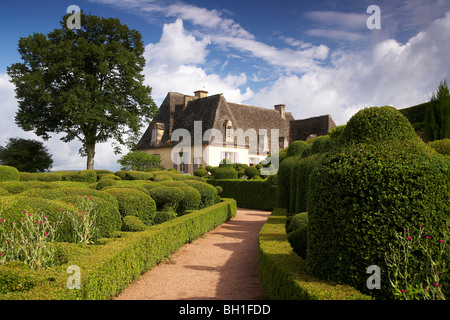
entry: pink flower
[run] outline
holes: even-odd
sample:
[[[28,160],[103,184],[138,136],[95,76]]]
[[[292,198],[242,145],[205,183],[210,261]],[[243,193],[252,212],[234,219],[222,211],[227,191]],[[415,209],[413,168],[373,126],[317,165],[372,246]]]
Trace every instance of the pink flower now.
[[[405,293],[405,290],[401,290],[401,293]]]
[[[437,287],[439,287],[439,284],[435,283],[437,284],[433,284]]]
[[[429,239],[429,236],[426,236],[426,239]]]
[[[410,240],[412,239],[410,236],[406,237]]]
[[[442,239],[438,240],[441,242],[444,242],[444,240]]]

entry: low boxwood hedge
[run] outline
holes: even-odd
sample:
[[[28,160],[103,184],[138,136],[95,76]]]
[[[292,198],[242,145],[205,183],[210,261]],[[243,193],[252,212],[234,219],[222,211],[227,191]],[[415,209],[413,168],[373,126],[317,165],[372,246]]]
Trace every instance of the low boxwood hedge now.
[[[258,265],[259,273],[265,299],[282,300],[370,300],[370,297],[361,293],[352,287],[344,285],[340,285],[315,278],[309,274],[306,270],[305,260],[295,253],[288,241],[285,227],[287,216],[287,210],[282,208],[275,208],[266,222],[260,232],[258,242]]]
[[[132,282],[140,278],[142,274],[160,263],[183,245],[192,241],[236,215],[236,202],[232,199],[224,199],[221,202],[205,209],[196,211],[149,228],[141,232],[122,232],[117,234],[119,237],[100,245],[83,246],[65,242],[63,247],[67,258],[67,263],[44,270],[33,271],[32,279],[26,278],[30,283],[28,290],[9,292],[0,295],[1,300],[102,300],[111,299],[118,295]],[[68,267],[74,265],[80,268],[81,284],[80,289],[67,289],[67,282],[71,274],[67,273]],[[0,269],[0,274],[6,276],[0,277],[0,289],[5,285],[4,281],[23,274],[23,270],[2,265]],[[12,285],[22,285],[13,281]]]
[[[19,172],[16,168],[9,166],[4,165],[0,165],[0,181],[19,181],[20,177],[19,176]]]

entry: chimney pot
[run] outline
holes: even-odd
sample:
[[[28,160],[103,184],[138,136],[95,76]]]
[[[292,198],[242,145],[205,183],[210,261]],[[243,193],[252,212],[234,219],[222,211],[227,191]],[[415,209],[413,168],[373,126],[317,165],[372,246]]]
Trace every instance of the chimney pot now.
[[[194,92],[196,99],[199,99],[207,97],[208,92],[204,90],[199,90]]]
[[[275,105],[275,110],[277,110],[280,114],[280,115],[284,120],[285,118],[285,105],[283,104],[278,104],[280,105]]]

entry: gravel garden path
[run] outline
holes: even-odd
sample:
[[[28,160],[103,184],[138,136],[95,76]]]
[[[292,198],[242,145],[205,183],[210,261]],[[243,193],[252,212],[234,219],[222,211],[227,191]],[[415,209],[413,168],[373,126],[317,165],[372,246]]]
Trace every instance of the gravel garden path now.
[[[115,300],[203,300],[256,300],[263,299],[262,289],[259,279],[257,263],[258,249],[258,234],[271,212],[238,208],[236,217],[226,222],[189,244],[183,246],[164,262],[149,271],[123,291]]]

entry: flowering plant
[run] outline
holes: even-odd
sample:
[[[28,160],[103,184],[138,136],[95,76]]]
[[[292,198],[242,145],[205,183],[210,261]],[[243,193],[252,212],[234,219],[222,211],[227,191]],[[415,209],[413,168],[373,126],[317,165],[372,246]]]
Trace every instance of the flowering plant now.
[[[445,300],[440,281],[440,275],[448,269],[448,261],[445,260],[446,249],[448,242],[449,230],[448,225],[444,230],[443,239],[433,239],[429,236],[425,234],[425,227],[421,225],[417,230],[403,229],[402,233],[395,233],[398,241],[398,246],[389,245],[390,251],[385,253],[385,259],[389,274],[389,280],[391,285],[394,289],[394,294],[398,299],[412,300],[416,299],[433,300]],[[421,251],[423,255],[427,259],[428,267],[425,271],[425,275],[421,274],[417,270],[413,270],[411,265],[413,254],[417,251]],[[419,278],[426,279],[419,282]]]

